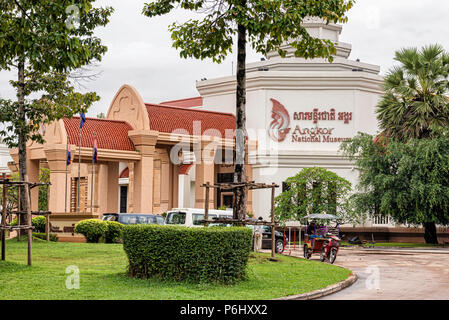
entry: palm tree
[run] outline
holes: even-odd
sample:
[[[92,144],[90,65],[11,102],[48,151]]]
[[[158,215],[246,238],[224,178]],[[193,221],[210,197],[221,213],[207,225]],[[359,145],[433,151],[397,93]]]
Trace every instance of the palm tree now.
[[[389,138],[405,142],[413,138],[426,139],[437,136],[441,129],[449,125],[449,101],[447,96],[449,89],[449,54],[439,45],[424,46],[420,51],[416,48],[407,48],[396,52],[395,59],[401,64],[391,69],[385,78],[384,85],[385,94],[377,106],[377,116],[384,135]],[[425,222],[424,226],[426,243],[437,243],[436,227],[434,222]]]
[[[384,86],[385,94],[378,105],[377,112],[380,126],[388,137],[402,141],[406,141],[412,138],[430,138],[438,133],[439,129],[449,124],[449,102],[447,96],[449,89],[449,54],[439,45],[430,45],[419,50],[415,48],[407,48],[396,52],[395,60],[400,62],[400,66],[393,67],[385,77]]]

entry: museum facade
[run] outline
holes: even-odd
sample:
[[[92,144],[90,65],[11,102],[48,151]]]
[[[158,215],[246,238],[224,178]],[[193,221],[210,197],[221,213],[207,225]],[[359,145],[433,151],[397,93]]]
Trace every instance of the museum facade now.
[[[146,103],[135,88],[125,84],[118,91],[111,103],[105,119],[87,118],[80,135],[80,118],[63,119],[41,128],[45,140],[44,144],[28,143],[28,172],[30,180],[38,180],[39,167],[48,167],[50,171],[50,210],[55,213],[53,220],[57,226],[58,215],[66,223],[59,226],[70,233],[73,224],[67,223],[69,217],[79,219],[111,212],[162,213],[173,208],[186,207],[204,208],[206,196],[202,183],[229,182],[233,180],[236,76],[197,81],[198,97],[159,103]],[[284,181],[306,167],[319,166],[333,171],[356,185],[358,176],[353,163],[343,157],[339,151],[340,144],[360,132],[375,134],[378,130],[375,108],[383,92],[379,66],[348,59],[351,52],[351,45],[338,40],[343,27],[311,18],[303,23],[311,35],[331,40],[336,44],[337,52],[332,63],[322,59],[306,59],[294,57],[292,49],[286,46],[287,58],[281,58],[275,51],[259,62],[247,64],[247,121],[248,141],[246,170],[249,180],[283,186]],[[270,198],[262,192],[250,193],[248,208],[255,216],[267,218],[270,212]],[[211,190],[209,208],[232,207],[233,193],[221,193]],[[92,163],[94,133],[98,143],[98,163]],[[371,221],[370,225],[389,225],[389,221]],[[17,150],[10,150],[14,163],[18,161]],[[68,145],[71,153],[71,163],[67,166],[67,153]],[[17,164],[11,163],[10,167],[13,171]],[[38,199],[35,190],[32,198]],[[275,192],[282,193],[282,187]]]

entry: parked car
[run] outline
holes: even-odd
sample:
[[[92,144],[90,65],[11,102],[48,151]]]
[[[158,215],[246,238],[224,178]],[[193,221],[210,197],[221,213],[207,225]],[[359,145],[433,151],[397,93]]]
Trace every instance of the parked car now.
[[[164,217],[157,215],[153,214],[133,213],[104,213],[102,220],[105,221],[116,221],[123,224],[127,225],[134,224],[155,224],[164,225]]]
[[[180,225],[188,227],[199,227],[205,225],[201,221],[205,219],[204,213],[204,209],[190,208],[180,208],[168,211],[166,216],[165,223],[167,225]],[[209,220],[213,220],[215,218],[232,218],[233,215],[232,210],[209,210]],[[220,225],[224,224],[218,224],[212,223],[208,226]]]
[[[262,234],[262,248],[260,249],[270,249],[271,251],[272,245],[272,241],[271,237],[272,233],[271,228],[270,226],[259,226],[247,225],[247,227],[249,227],[254,230],[259,227]],[[286,236],[284,241],[284,234],[278,231],[275,231],[275,247],[276,253],[283,253],[285,248],[284,243],[288,243],[288,237]]]

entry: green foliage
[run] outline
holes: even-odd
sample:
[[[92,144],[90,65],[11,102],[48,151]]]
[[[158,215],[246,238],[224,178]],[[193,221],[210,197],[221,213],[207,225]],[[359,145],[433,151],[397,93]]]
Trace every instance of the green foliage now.
[[[48,123],[66,116],[70,117],[74,114],[80,112],[82,106],[86,110],[91,104],[100,99],[93,91],[83,94],[75,91],[71,83],[70,71],[81,67],[95,61],[100,61],[107,48],[101,44],[100,39],[94,36],[94,29],[99,26],[105,26],[108,22],[108,18],[113,11],[112,8],[93,8],[91,0],[76,1],[75,7],[71,0],[43,1],[21,0],[20,7],[16,1],[0,2],[0,29],[2,33],[0,40],[0,69],[9,70],[15,68],[24,73],[24,79],[10,82],[18,93],[18,101],[0,99],[0,121],[9,123],[6,127],[0,131],[0,135],[4,137],[4,142],[10,147],[18,146],[17,139],[20,135],[26,141],[30,139],[42,143],[43,139],[39,128],[42,122]],[[79,25],[69,23],[77,14],[79,18]],[[22,97],[24,108],[20,108]],[[36,98],[25,99],[31,95]]]
[[[16,187],[8,187],[7,190],[7,207],[8,211],[16,210],[18,207],[18,188]],[[11,181],[19,181],[19,176],[18,172],[14,172],[16,173],[11,173],[10,178]],[[3,194],[3,185],[0,185],[0,194]]]
[[[188,228],[184,227],[152,225],[133,225],[125,227],[123,234],[123,247],[129,259],[129,271],[132,276],[142,278],[158,277],[166,280],[199,282],[204,283],[210,282],[231,283],[245,278],[248,260],[251,250],[252,232],[249,228],[237,227]]]
[[[106,226],[106,230],[104,234],[105,242],[108,243],[116,243],[120,241],[122,237],[122,233],[123,231],[124,225],[118,222],[114,221],[103,221],[103,222]]]
[[[88,243],[98,243],[101,237],[105,235],[108,227],[103,221],[95,219],[87,219],[79,222],[75,225],[75,232],[84,235]]]
[[[48,198],[47,197],[47,186],[39,186],[38,210],[41,211],[47,211],[47,202]],[[39,177],[39,181],[45,183],[49,183],[50,181],[50,170],[47,168],[41,168],[40,170]]]
[[[33,233],[33,237],[44,240],[46,240],[46,234],[44,233]],[[58,241],[58,237],[57,234],[49,234],[49,238],[51,242],[56,242]]]
[[[46,220],[44,216],[38,216],[33,218],[32,219],[32,226],[35,227],[34,232],[40,233],[44,233],[45,231],[45,226]],[[17,219],[13,219],[10,224],[12,226],[17,226]]]
[[[342,149],[349,158],[354,161],[360,173],[358,191],[353,197],[355,205],[357,211],[391,216],[396,222],[417,225],[431,222],[442,225],[449,225],[449,132],[432,139],[411,139],[406,143],[385,138],[381,141],[373,136],[367,134],[359,133],[355,138],[342,144]]]
[[[35,228],[35,230],[34,231],[38,233],[44,233],[45,231],[46,218],[43,216],[38,216],[33,218],[32,219],[32,224]]]
[[[283,47],[288,42],[295,50],[295,56],[308,58],[325,57],[332,61],[332,54],[337,53],[333,41],[315,38],[309,35],[302,25],[303,19],[310,16],[322,18],[327,22],[347,22],[345,14],[354,4],[354,0],[345,0],[332,1],[328,0],[300,1],[275,0],[265,1],[248,0],[242,1],[229,0],[225,1],[181,0],[159,0],[145,4],[143,11],[144,16],[152,17],[167,14],[176,7],[202,14],[203,20],[195,20],[191,19],[183,23],[173,23],[169,29],[172,33],[173,47],[181,49],[180,54],[183,58],[192,57],[199,59],[211,58],[215,62],[221,63],[228,54],[232,52],[234,37],[238,32],[238,25],[244,26],[248,35],[248,39],[254,50],[265,55],[271,51],[278,51],[281,56],[288,54]]]
[[[349,196],[351,189],[351,183],[333,172],[320,167],[315,167],[304,169],[296,175],[287,179],[286,183],[289,188],[275,199],[275,218],[280,221],[297,220],[306,215],[317,213],[324,213],[338,215],[343,221],[355,223],[361,220],[363,216],[356,216],[349,200]]]
[[[416,48],[407,48],[396,52],[395,60],[401,64],[391,69],[385,78],[384,85],[385,94],[378,105],[377,112],[380,126],[388,137],[402,141],[406,141],[412,138],[429,138],[439,134],[440,128],[449,126],[449,102],[447,98],[449,86],[449,54],[439,45],[424,46],[420,51]]]

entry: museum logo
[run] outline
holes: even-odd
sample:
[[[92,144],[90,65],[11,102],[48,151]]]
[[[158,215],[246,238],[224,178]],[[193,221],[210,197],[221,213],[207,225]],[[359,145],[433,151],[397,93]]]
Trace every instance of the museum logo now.
[[[270,99],[273,104],[271,117],[273,119],[269,127],[268,133],[271,139],[277,142],[282,142],[286,139],[287,135],[290,131],[290,116],[288,112],[284,106],[278,101],[274,99]]]
[[[318,108],[313,108],[311,112],[303,111],[292,112],[294,124],[292,127],[290,115],[285,106],[275,99],[270,99],[272,103],[271,121],[268,129],[268,133],[271,139],[276,142],[283,142],[291,131],[291,142],[322,143],[340,143],[349,140],[349,137],[340,137],[335,134],[337,130],[333,127],[320,127],[319,123],[324,120],[328,125],[332,122],[339,122],[345,125],[350,124],[353,120],[353,112],[338,112],[333,108],[326,110],[321,110]],[[311,122],[313,126],[309,127],[303,122]],[[299,124],[296,122],[302,122]]]

